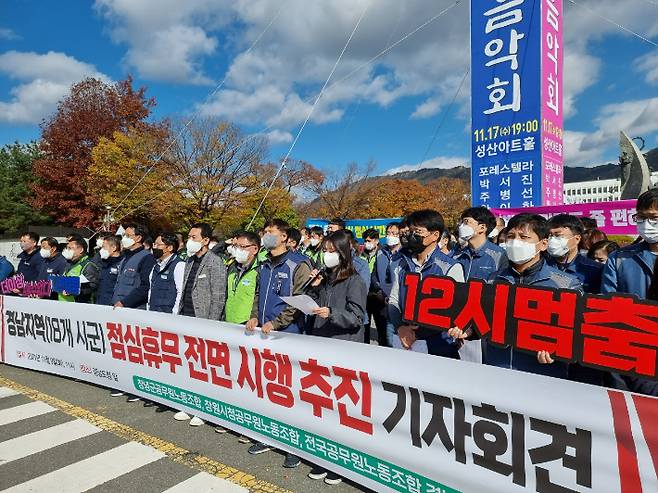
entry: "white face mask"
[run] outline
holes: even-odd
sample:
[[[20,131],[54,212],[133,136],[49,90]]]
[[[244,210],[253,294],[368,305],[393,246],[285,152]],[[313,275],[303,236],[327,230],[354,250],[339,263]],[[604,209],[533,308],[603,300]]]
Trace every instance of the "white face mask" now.
[[[186,246],[187,252],[189,256],[192,256],[199,252],[203,247],[202,243],[189,239],[186,244]]]
[[[104,260],[105,260],[109,258],[110,256],[110,252],[107,250],[103,248],[99,251],[100,258]]]
[[[103,239],[101,238],[97,238],[96,243],[96,248],[101,249],[103,246]]]
[[[74,256],[74,253],[72,249],[67,248],[65,249],[64,249],[62,253],[63,257],[67,260],[72,260]]]
[[[567,254],[569,251],[568,243],[569,239],[562,237],[550,237],[548,243],[548,252],[551,256],[556,257],[561,257]]]
[[[338,253],[339,252],[326,252],[328,253],[324,253],[323,262],[324,260],[324,265],[328,268],[333,268],[339,265],[340,263],[340,257]]]
[[[209,250],[211,250],[218,244],[215,242],[210,242],[208,246]]]
[[[310,240],[310,244],[312,247],[316,247],[320,242],[320,240],[316,238],[311,238]]]
[[[637,220],[637,229],[638,233],[646,242],[651,244],[658,243],[658,220],[644,219],[646,220]]]
[[[397,246],[400,242],[400,238],[396,236],[392,236],[388,235],[386,238],[386,242],[387,246]]]
[[[458,234],[460,239],[467,241],[472,238],[475,234],[475,230],[470,225],[466,224],[460,224],[458,228]]]
[[[239,248],[235,247],[233,251],[233,256],[237,262],[241,264],[245,264],[248,262],[249,258],[249,254],[246,250]]]
[[[372,242],[366,242],[364,246],[365,250],[369,251],[373,251],[377,246],[377,244]]]
[[[518,239],[509,240],[504,244],[509,261],[515,264],[524,264],[533,258],[537,253],[535,243],[528,243]]]
[[[279,237],[271,233],[267,233],[261,238],[261,243],[264,248],[270,250],[276,249],[279,245]]]
[[[129,249],[135,245],[135,240],[129,237],[125,236],[123,238],[122,236],[121,244],[123,248],[128,249]]]
[[[489,240],[490,239],[496,239],[500,231],[496,226],[488,235]]]
[[[45,259],[47,259],[51,257],[51,253],[50,249],[41,249],[40,252],[41,257]]]
[[[229,245],[227,248],[227,253],[228,253],[230,257],[235,258],[235,253],[236,249],[237,248],[232,245]]]

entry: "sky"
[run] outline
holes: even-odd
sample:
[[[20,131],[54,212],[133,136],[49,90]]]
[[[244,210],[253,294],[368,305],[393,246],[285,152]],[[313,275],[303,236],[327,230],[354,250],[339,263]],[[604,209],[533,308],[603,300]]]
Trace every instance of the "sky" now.
[[[314,164],[327,173],[337,173],[349,163],[375,161],[377,174],[419,167],[447,168],[470,163],[470,77],[465,75],[469,67],[469,1],[446,0],[95,0],[46,1],[4,0],[0,3],[0,145],[39,139],[39,123],[51,115],[71,84],[89,76],[117,82],[129,74],[158,101],[153,118],[202,116],[229,120],[247,131],[268,136],[271,161],[285,157],[359,18],[360,22],[331,79],[336,84],[327,88],[295,145],[291,156]],[[619,130],[646,138],[647,148],[658,147],[658,48],[614,24],[624,27],[654,43],[658,42],[658,0],[572,0],[565,0],[565,149],[567,166],[592,166],[617,160]],[[428,24],[372,63],[366,62],[423,24]]]

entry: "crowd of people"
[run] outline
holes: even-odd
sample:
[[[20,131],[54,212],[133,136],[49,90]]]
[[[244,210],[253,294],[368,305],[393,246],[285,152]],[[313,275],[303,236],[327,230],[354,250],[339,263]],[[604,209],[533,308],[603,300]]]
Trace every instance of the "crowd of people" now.
[[[513,216],[507,223],[482,206],[465,209],[455,230],[449,232],[439,211],[422,209],[386,226],[385,238],[375,229],[365,230],[359,243],[342,219],[332,219],[327,226],[296,229],[281,219],[270,219],[259,232],[239,231],[226,240],[214,237],[212,226],[200,222],[189,229],[186,242],[181,234],[162,231],[152,237],[141,225],[129,225],[121,236],[109,232],[98,235],[91,250],[84,238],[72,234],[65,244],[28,232],[20,236],[21,250],[17,271],[28,281],[47,279],[50,274],[81,277],[80,294],[60,293],[52,296],[59,301],[89,303],[162,312],[245,325],[247,330],[278,331],[332,338],[409,350],[658,396],[658,382],[556,361],[544,350],[534,355],[480,341],[469,327],[455,327],[446,332],[403,322],[402,311],[406,294],[404,278],[407,273],[448,276],[458,281],[477,279],[553,288],[567,288],[589,293],[626,293],[658,300],[658,273],[654,268],[658,254],[658,190],[650,190],[638,198],[636,216],[638,238],[624,248],[607,239],[594,220],[561,213],[548,219],[528,212]],[[319,306],[310,317],[284,302],[282,297],[308,293]],[[336,485],[341,477],[315,467],[308,476]],[[13,266],[0,256],[0,280],[13,274]],[[201,418],[178,412],[174,419],[189,420],[191,426],[203,425]],[[268,444],[253,443],[248,452],[256,455],[273,449]],[[301,460],[287,453],[283,467],[296,467]]]

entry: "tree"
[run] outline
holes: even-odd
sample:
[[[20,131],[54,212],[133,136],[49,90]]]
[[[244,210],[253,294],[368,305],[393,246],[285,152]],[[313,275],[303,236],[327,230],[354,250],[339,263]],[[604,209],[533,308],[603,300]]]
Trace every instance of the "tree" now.
[[[69,94],[59,103],[57,111],[49,120],[42,123],[42,141],[40,146],[43,156],[34,162],[34,172],[39,179],[33,186],[34,194],[33,205],[49,213],[57,222],[82,227],[91,225],[98,221],[103,212],[98,201],[92,198],[86,183],[88,169],[92,161],[92,151],[102,136],[110,139],[116,131],[127,133],[130,128],[142,129],[149,126],[146,120],[155,104],[154,99],[146,99],[146,88],[134,90],[132,86],[132,77],[111,85],[95,78],[88,78],[72,86]]]
[[[470,206],[471,195],[470,194],[470,186],[466,181],[457,179],[444,177],[428,182],[426,186],[430,192],[432,200],[428,205],[437,210],[442,214],[447,225],[452,228],[457,226],[461,212]]]
[[[159,154],[166,144],[166,126],[139,130],[134,128],[125,133],[116,131],[110,139],[102,136],[92,151],[92,163],[89,167],[86,184],[89,203],[94,209],[109,207],[114,213],[114,220],[120,221],[124,219],[142,222],[158,228],[169,227],[176,222],[176,207],[172,206],[178,202],[178,191],[168,185],[171,169],[164,161],[158,160]],[[143,207],[146,201],[149,207]]]
[[[22,144],[17,143],[4,146],[0,151],[0,232],[7,231],[13,232],[32,224],[41,224],[51,222],[50,218],[36,210],[29,202],[32,187],[35,179],[32,173],[32,167],[34,160],[40,157],[39,149],[36,143]]]
[[[400,217],[408,214],[416,210],[426,208],[428,204],[433,200],[429,189],[416,180],[407,180],[399,179],[383,178],[377,180],[374,187],[371,191],[367,205],[362,212],[364,218],[377,218]]]

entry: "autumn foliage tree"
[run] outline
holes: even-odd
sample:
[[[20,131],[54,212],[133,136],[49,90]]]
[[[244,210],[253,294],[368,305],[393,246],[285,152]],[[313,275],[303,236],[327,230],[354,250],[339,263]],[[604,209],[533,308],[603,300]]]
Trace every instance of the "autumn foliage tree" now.
[[[146,122],[155,103],[154,99],[147,99],[145,87],[135,90],[132,85],[132,78],[128,78],[115,84],[110,84],[94,78],[88,78],[72,86],[69,94],[59,104],[56,113],[42,124],[41,157],[34,162],[33,170],[38,179],[33,188],[34,194],[33,205],[62,223],[80,227],[97,223],[103,211],[101,205],[93,196],[95,192],[87,187],[88,169],[92,161],[92,150],[102,137],[111,139],[116,131],[128,133],[129,129],[142,129],[150,125]]]

